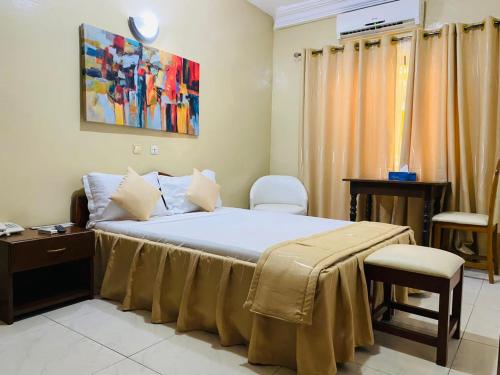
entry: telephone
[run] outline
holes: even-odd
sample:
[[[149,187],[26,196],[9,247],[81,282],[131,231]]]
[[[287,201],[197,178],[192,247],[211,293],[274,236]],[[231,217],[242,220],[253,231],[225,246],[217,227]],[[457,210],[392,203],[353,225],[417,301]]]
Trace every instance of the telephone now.
[[[17,224],[13,223],[1,223],[0,221],[0,236],[7,235],[5,236],[9,236],[12,234],[19,233],[25,230],[24,229],[24,228]]]

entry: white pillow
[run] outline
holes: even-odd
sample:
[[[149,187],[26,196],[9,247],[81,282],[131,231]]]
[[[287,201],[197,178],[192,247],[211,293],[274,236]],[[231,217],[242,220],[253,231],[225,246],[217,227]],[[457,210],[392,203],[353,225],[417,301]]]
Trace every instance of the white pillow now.
[[[188,189],[192,181],[192,175],[177,177],[159,176],[160,185],[167,209],[169,215],[179,214],[197,211],[201,209],[199,206],[189,201],[186,195]],[[208,170],[203,170],[201,173],[216,183],[215,172]],[[222,207],[222,202],[219,194],[216,204],[216,208]]]
[[[110,199],[112,195],[118,188],[124,177],[125,176],[100,173],[91,173],[83,177],[83,183],[85,192],[88,200],[89,216],[89,222],[86,227],[93,227],[97,221],[120,220],[131,219],[130,215],[123,209]],[[168,214],[165,206],[161,195],[151,216],[165,216]],[[153,186],[159,189],[158,176],[158,172],[152,172],[142,176],[145,180]]]

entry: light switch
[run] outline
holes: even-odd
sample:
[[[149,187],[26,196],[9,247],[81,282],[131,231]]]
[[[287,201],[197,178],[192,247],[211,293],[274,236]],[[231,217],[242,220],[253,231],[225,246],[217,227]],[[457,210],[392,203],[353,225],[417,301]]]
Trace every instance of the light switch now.
[[[136,155],[142,154],[143,150],[142,145],[140,144],[134,144],[133,147],[133,154]]]
[[[159,146],[155,145],[151,145],[150,150],[151,155],[159,155],[160,153],[160,151]]]

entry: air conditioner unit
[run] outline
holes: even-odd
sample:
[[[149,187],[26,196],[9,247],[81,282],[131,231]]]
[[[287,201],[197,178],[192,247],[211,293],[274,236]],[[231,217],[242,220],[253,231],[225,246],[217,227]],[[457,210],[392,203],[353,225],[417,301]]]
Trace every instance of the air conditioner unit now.
[[[424,4],[422,0],[394,0],[378,5],[370,6],[337,15],[337,35],[338,39],[378,32],[387,29],[398,28],[413,25],[423,24]]]

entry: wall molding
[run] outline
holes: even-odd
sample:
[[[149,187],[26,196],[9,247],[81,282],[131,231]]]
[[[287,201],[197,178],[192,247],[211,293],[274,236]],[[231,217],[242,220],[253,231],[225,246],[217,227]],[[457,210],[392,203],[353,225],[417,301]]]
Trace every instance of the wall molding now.
[[[389,2],[395,0],[306,0],[301,2],[289,5],[279,6],[276,11],[274,28],[279,29],[331,17],[341,13]]]

